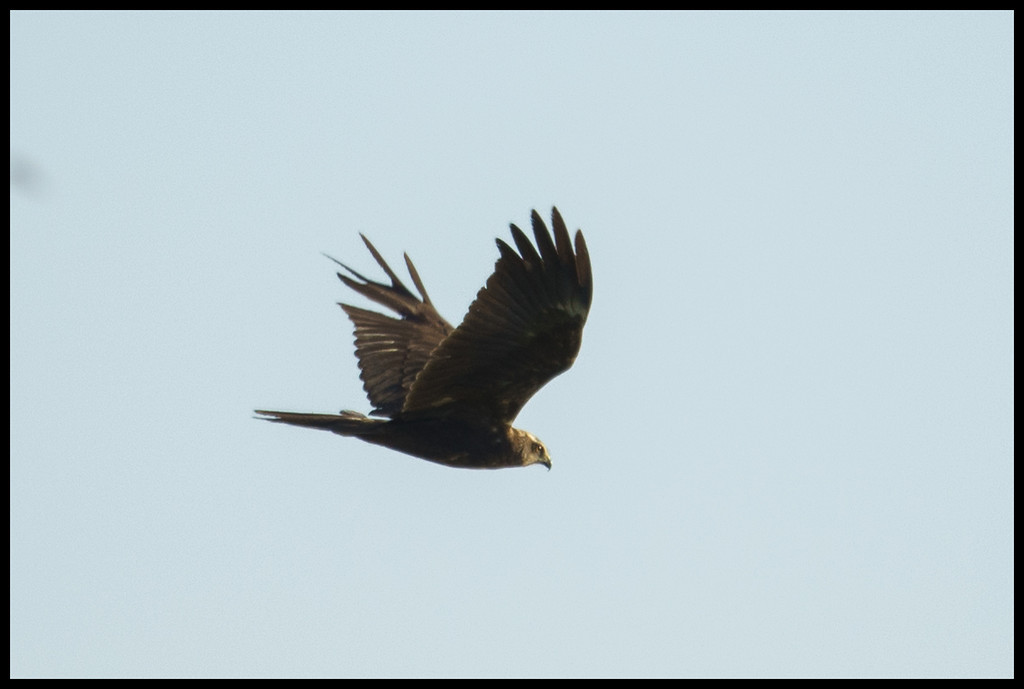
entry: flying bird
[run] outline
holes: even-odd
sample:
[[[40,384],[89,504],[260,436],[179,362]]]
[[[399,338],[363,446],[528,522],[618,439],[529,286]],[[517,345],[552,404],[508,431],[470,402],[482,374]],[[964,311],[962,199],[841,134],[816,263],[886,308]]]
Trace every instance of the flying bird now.
[[[592,297],[592,274],[588,251],[581,231],[576,231],[574,243],[557,208],[552,209],[553,238],[538,212],[532,211],[532,226],[536,247],[517,225],[509,226],[517,251],[500,239],[495,240],[500,254],[493,272],[477,295],[461,324],[455,329],[436,311],[408,254],[404,260],[419,297],[411,292],[365,236],[361,236],[368,250],[392,283],[374,282],[333,258],[348,274],[336,273],[345,286],[397,314],[392,316],[343,303],[339,304],[354,324],[355,348],[364,389],[374,409],[367,415],[347,409],[335,415],[258,410],[259,418],[274,422],[331,431],[451,467],[492,469],[540,464],[552,467],[548,450],[537,437],[511,425],[526,402],[551,379],[570,368],[579,351]]]

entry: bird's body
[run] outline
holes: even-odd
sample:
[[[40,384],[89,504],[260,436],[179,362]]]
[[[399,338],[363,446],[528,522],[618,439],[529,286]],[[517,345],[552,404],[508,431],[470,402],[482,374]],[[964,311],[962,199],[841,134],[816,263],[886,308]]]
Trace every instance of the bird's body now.
[[[550,458],[544,445],[530,433],[511,427],[512,421],[529,398],[549,380],[570,367],[578,352],[593,292],[589,256],[581,232],[576,233],[575,250],[557,208],[552,211],[554,242],[536,211],[532,217],[537,249],[515,225],[510,226],[519,254],[497,239],[501,254],[494,271],[458,328],[454,328],[436,312],[409,257],[405,261],[421,299],[410,292],[364,236],[368,249],[392,281],[391,285],[371,281],[340,263],[353,276],[337,275],[351,289],[398,313],[398,318],[341,303],[355,326],[355,340],[362,380],[377,419],[350,410],[331,415],[258,410],[265,420],[330,431],[343,436],[351,436],[434,462],[459,468],[500,468],[540,463],[550,467]]]
[[[346,411],[339,414],[300,414],[284,412],[259,412],[265,414],[279,416],[277,420],[289,424],[332,431],[340,435],[357,437],[369,443],[380,445],[423,459],[453,467],[468,468],[500,468],[525,465],[532,452],[537,454],[536,462],[544,463],[547,454],[536,452],[536,444],[540,443],[532,434],[512,428],[509,424],[482,423],[478,421],[447,418],[431,418],[390,420],[370,418],[356,412]]]

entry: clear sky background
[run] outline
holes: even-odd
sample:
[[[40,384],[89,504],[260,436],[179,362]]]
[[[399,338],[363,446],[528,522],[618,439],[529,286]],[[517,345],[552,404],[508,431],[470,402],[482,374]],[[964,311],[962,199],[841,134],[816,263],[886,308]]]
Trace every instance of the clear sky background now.
[[[1009,13],[411,14],[12,13],[11,18],[11,272],[10,659],[12,676],[1009,676],[1013,675],[1013,15]],[[347,320],[334,302],[351,299],[323,251],[370,275],[380,275],[357,235],[364,231],[397,267],[408,250],[442,314],[457,324],[498,258],[493,239],[554,204],[587,237],[595,279],[594,303],[577,364],[533,398],[516,423],[547,442],[555,467],[483,472],[453,470],[338,436],[255,421],[251,410],[366,411]]]

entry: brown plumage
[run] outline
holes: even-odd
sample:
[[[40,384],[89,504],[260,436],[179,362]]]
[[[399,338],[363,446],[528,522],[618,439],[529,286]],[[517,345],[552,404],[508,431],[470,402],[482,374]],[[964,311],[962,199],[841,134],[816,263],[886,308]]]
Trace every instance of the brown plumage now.
[[[385,418],[372,418],[351,410],[336,414],[310,414],[257,410],[264,420],[332,431],[445,465],[466,468],[497,468],[551,463],[546,447],[531,434],[510,425],[527,401],[547,382],[570,367],[577,356],[592,297],[591,265],[582,232],[576,231],[574,244],[557,209],[551,209],[554,240],[536,210],[531,214],[536,247],[514,223],[510,228],[518,253],[500,239],[496,240],[500,255],[492,275],[477,295],[461,325],[454,329],[435,309],[410,258],[404,259],[419,298],[404,285],[365,235],[363,241],[392,284],[374,282],[336,260],[351,276],[337,273],[342,282],[360,294],[396,313],[398,318],[345,304],[340,304],[355,326],[355,345],[365,391],[374,408],[369,414]]]

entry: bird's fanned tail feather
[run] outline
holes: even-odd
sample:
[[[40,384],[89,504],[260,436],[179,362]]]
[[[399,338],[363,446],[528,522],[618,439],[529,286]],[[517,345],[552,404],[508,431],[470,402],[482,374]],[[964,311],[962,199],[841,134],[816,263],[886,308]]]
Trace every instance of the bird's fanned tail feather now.
[[[262,410],[256,410],[257,418],[273,422],[329,431],[342,436],[361,436],[371,434],[382,424],[387,422],[381,419],[373,419],[357,412],[347,410],[337,414],[299,413]]]

